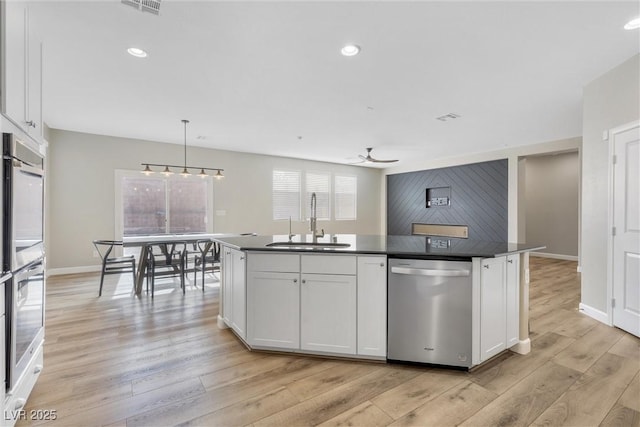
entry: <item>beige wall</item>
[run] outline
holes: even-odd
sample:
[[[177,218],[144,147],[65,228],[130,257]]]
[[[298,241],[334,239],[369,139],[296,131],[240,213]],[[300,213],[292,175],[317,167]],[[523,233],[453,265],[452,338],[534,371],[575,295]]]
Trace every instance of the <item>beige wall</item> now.
[[[183,151],[180,145],[94,135],[51,129],[49,139],[48,197],[49,201],[48,269],[62,269],[97,265],[98,260],[93,257],[92,239],[114,237],[115,222],[115,169],[140,170],[140,162],[180,164],[183,159]],[[343,173],[358,176],[357,221],[319,221],[317,225],[328,233],[345,233],[378,234],[380,230],[381,172],[376,169],[243,153],[188,147],[188,163],[200,166],[220,167],[225,169],[226,179],[214,182],[214,210],[226,212],[225,216],[214,216],[214,232],[256,232],[262,234],[288,234],[288,221],[272,221],[271,198],[272,169],[277,168]],[[293,233],[305,233],[308,228],[307,222],[295,222],[293,226]]]
[[[603,132],[615,127],[640,119],[640,55],[636,55],[584,87],[583,116],[582,182],[581,245],[582,289],[582,306],[601,312],[603,317],[609,314],[611,305],[607,303],[607,284],[608,230],[609,181],[610,169],[608,150],[608,143],[603,140]]]
[[[578,253],[579,186],[580,174],[580,168],[578,152],[550,155],[527,157],[523,162],[525,188],[521,193],[524,204],[525,222],[525,241],[532,242],[543,242],[547,248],[539,252],[556,255],[565,256],[569,259],[577,259]]]

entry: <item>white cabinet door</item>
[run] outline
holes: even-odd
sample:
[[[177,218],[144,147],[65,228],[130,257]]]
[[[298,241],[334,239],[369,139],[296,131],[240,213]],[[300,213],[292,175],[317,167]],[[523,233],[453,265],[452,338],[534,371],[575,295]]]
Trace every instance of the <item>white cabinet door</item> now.
[[[519,342],[519,284],[520,273],[519,262],[520,254],[507,255],[506,272],[506,346],[508,349]]]
[[[2,93],[2,108],[5,114],[35,139],[39,141],[43,141],[42,118],[42,45],[30,23],[28,2],[8,0],[2,2],[0,29],[1,29],[4,49],[1,63],[4,68],[0,74],[4,74]]]
[[[230,249],[232,266],[231,267],[232,274],[231,283],[231,302],[232,306],[231,315],[231,327],[236,333],[244,339],[246,339],[246,310],[245,265],[246,265],[244,252],[232,249]]]
[[[25,127],[27,102],[27,52],[28,38],[27,34],[28,26],[28,11],[26,2],[9,0],[1,2],[2,10],[3,44],[4,49],[3,56],[4,87],[2,89],[2,105],[4,113],[22,127]]]
[[[233,301],[232,299],[233,285],[233,259],[231,249],[223,246],[221,253],[222,284],[222,316],[226,324],[231,328],[232,322]]]
[[[358,256],[357,263],[357,353],[361,355],[374,356],[386,356],[387,308],[387,272],[385,256]]]
[[[303,350],[348,354],[356,354],[356,276],[346,275],[302,274],[300,296],[301,306],[301,324],[300,328],[301,346]]]
[[[505,291],[506,277],[505,266],[506,262],[505,257],[490,258],[483,259],[481,265],[480,282],[480,356],[482,361],[486,360],[506,349],[506,298]]]
[[[263,272],[247,272],[247,342],[252,346],[296,349],[300,348],[300,294],[299,273]]]
[[[43,141],[42,110],[42,43],[35,39],[33,35],[29,35],[29,44],[27,54],[29,59],[28,63],[27,78],[27,104],[25,126],[29,134],[35,139],[39,141]]]

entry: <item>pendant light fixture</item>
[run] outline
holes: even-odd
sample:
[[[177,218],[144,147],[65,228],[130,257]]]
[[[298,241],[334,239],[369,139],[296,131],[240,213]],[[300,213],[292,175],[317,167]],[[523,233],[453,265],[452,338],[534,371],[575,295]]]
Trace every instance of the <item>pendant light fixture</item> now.
[[[148,163],[141,163],[144,168],[141,172],[146,175],[150,175],[155,172],[151,168],[151,166],[165,168],[161,173],[166,176],[170,176],[174,173],[170,168],[182,168],[181,175],[186,178],[192,175],[189,169],[200,169],[200,173],[196,175],[204,179],[209,175],[204,171],[217,171],[212,176],[218,180],[224,178],[223,173],[224,169],[218,168],[210,168],[199,166],[187,166],[187,125],[189,120],[184,119],[180,121],[184,124],[184,162],[182,166],[172,165]]]

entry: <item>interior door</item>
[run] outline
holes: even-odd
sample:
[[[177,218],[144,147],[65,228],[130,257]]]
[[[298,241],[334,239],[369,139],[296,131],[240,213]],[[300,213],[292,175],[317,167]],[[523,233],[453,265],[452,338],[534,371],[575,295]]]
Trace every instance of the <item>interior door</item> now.
[[[615,231],[613,239],[613,321],[614,325],[640,337],[640,124],[636,124],[613,134],[614,165],[613,180],[613,224]]]

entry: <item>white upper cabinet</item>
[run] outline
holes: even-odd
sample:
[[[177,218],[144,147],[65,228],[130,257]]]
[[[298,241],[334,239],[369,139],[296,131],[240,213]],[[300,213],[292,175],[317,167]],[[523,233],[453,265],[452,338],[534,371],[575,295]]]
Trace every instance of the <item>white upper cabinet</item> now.
[[[5,0],[0,5],[2,46],[2,86],[1,98],[2,112],[36,140],[40,142],[43,140],[42,117],[42,43],[36,33],[29,15],[29,7],[26,1]]]

